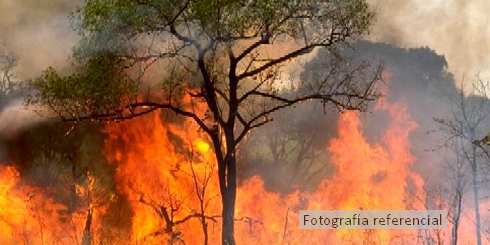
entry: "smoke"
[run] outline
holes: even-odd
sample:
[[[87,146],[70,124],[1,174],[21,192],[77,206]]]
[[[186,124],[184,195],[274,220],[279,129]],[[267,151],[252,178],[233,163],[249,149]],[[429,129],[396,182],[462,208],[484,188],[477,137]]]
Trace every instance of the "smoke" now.
[[[42,113],[37,111],[32,108],[26,108],[24,103],[24,99],[21,97],[10,102],[4,109],[0,111],[0,138],[9,138],[15,136],[18,132],[35,124],[46,120],[46,113]]]
[[[408,113],[419,126],[411,134],[412,150],[417,162],[413,165],[429,180],[440,181],[445,159],[441,158],[441,153],[431,151],[443,142],[440,134],[428,132],[438,129],[433,118],[446,118],[451,109],[450,98],[455,98],[457,91],[453,77],[447,70],[447,63],[444,56],[438,55],[434,50],[427,48],[406,49],[387,44],[364,41],[353,44],[353,49],[345,49],[339,53],[348,60],[355,61],[370,61],[374,67],[379,63],[383,64],[386,71],[389,75],[386,83],[389,88],[387,101],[402,103],[407,106]],[[256,174],[262,175],[270,189],[284,191],[293,190],[298,187],[310,188],[334,170],[325,165],[329,160],[324,156],[326,144],[335,136],[337,116],[334,109],[326,108],[326,114],[322,113],[322,106],[316,103],[307,103],[299,106],[295,109],[282,111],[276,115],[273,123],[263,128],[259,129],[253,134],[259,136],[243,149],[244,161],[243,178]],[[374,112],[372,107],[368,113],[362,115],[364,121],[363,125],[367,138],[376,143],[386,130],[388,120],[386,113]],[[322,50],[317,53],[315,57],[305,63],[303,73],[299,76],[306,82],[321,78],[323,73],[328,69],[328,60],[331,55],[328,51]],[[319,156],[312,161],[304,160],[301,156],[298,161],[294,152],[286,157],[274,159],[274,148],[279,149],[278,145],[288,142],[299,142],[303,144],[309,144],[311,148],[307,154]],[[303,165],[299,169],[309,166],[319,179],[308,178],[303,180],[297,179],[296,186],[291,185],[292,181],[299,172],[297,167],[282,169],[278,167],[278,163],[287,163],[291,166]],[[266,154],[257,154],[257,152],[266,152],[271,151],[272,159]],[[266,140],[280,138],[272,142]],[[254,145],[261,147],[259,151]]]
[[[373,41],[385,42],[403,47],[420,47],[427,46],[444,55],[448,61],[448,68],[454,74],[457,80],[461,80],[463,76],[472,77],[479,72],[484,76],[490,76],[490,59],[487,55],[490,50],[490,45],[487,41],[490,37],[490,29],[486,12],[490,7],[490,2],[483,0],[468,1],[454,0],[416,0],[398,1],[368,0],[377,15],[376,23],[372,28],[369,39]],[[62,0],[44,1],[26,0],[20,1],[6,0],[0,2],[0,42],[4,42],[19,58],[19,77],[29,77],[37,74],[48,65],[61,66],[66,62],[73,46],[77,42],[77,37],[67,20],[69,13],[75,9],[81,2]]]
[[[441,131],[434,118],[449,118],[459,91],[454,76],[447,70],[448,62],[444,56],[429,48],[402,48],[389,44],[364,41],[354,44],[352,50],[344,50],[343,55],[355,60],[367,60],[373,63],[382,62],[388,75],[386,83],[390,89],[385,99],[406,105],[408,113],[418,126],[410,135],[410,151],[415,157],[411,169],[419,174],[424,179],[424,189],[428,195],[424,199],[427,208],[441,208],[439,201],[441,197],[450,204],[454,194],[455,178],[455,153],[441,147],[446,141],[448,136]],[[311,186],[319,184],[316,178],[332,178],[337,173],[337,169],[333,168],[326,150],[327,143],[335,137],[337,115],[330,111],[323,116],[316,103],[302,104],[295,110],[280,112],[272,124],[257,130],[253,135],[265,138],[259,141],[253,141],[241,149],[243,159],[239,166],[242,179],[255,175],[261,176],[267,189],[282,193],[305,189],[316,189]],[[370,110],[370,113],[361,113],[363,132],[369,142],[378,142],[388,127],[386,113]],[[296,158],[297,152],[289,153],[278,161],[274,159],[274,148],[290,150],[294,144],[289,143],[291,138],[301,145],[311,142],[312,154],[308,153],[309,159]],[[306,63],[302,78],[317,78],[330,54],[321,50],[314,59]],[[475,223],[472,214],[471,195],[468,189],[464,189],[464,204],[461,224],[471,224]],[[472,234],[471,225],[465,225],[459,230],[462,238]],[[488,183],[480,183],[482,196],[486,196],[489,191]],[[305,179],[293,178],[307,168],[311,169]],[[487,204],[481,201],[482,210],[486,210]],[[478,132],[480,138],[484,137],[487,132]],[[489,128],[488,122],[484,122],[482,128]],[[482,215],[488,222],[488,212]],[[315,152],[319,152],[321,157],[315,157]],[[465,184],[469,175],[463,176]],[[282,145],[287,147],[279,148],[275,145]],[[300,163],[299,168],[291,167]],[[274,139],[272,144],[266,139]],[[350,147],[347,143],[344,147]],[[375,175],[373,179],[380,176]]]
[[[458,90],[452,74],[447,72],[447,62],[444,56],[437,54],[434,50],[427,48],[420,48],[406,49],[387,44],[364,42],[359,42],[355,47],[355,51],[348,54],[361,59],[376,60],[383,63],[386,70],[389,74],[389,78],[386,82],[389,88],[387,100],[405,104],[409,114],[418,125],[411,135],[411,150],[416,157],[415,167],[422,173],[426,180],[440,181],[446,159],[441,158],[442,152],[433,151],[444,142],[444,135],[437,133],[438,125],[434,122],[434,118],[447,118],[451,112],[454,98],[457,98]],[[369,137],[375,137],[385,130],[386,118],[376,113],[366,115],[366,131]]]
[[[17,76],[20,80],[35,76],[48,66],[54,66],[58,67],[66,64],[72,48],[77,40],[77,36],[70,25],[68,19],[70,12],[76,9],[78,1],[55,0],[51,1],[44,1],[26,0],[20,1],[12,0],[0,1],[0,33],[2,33],[0,41],[9,51],[13,53],[18,60]]]
[[[435,127],[433,117],[442,117],[450,109],[446,99],[457,94],[456,82],[464,76],[471,77],[478,72],[482,72],[482,76],[490,76],[490,58],[485,57],[490,49],[487,39],[490,35],[485,10],[490,8],[490,2],[479,0],[468,2],[457,0],[416,0],[394,1],[369,0],[377,12],[377,20],[369,37],[370,41],[387,43],[360,42],[354,45],[355,53],[346,50],[346,55],[383,63],[390,74],[390,99],[405,102],[411,115],[419,125],[412,136],[412,150],[417,160],[416,165],[427,181],[439,181],[442,177],[438,175],[444,166],[441,154],[427,151],[440,143],[440,138],[426,132]],[[302,157],[296,150],[295,155],[275,156],[265,143],[254,141],[240,149],[243,164],[239,164],[241,179],[257,174],[263,175],[269,188],[282,191],[291,191],[292,185],[313,179],[312,185],[336,170],[324,167],[329,160],[324,154],[327,142],[335,136],[337,116],[331,109],[322,115],[322,104],[302,104],[295,110],[286,110],[277,115],[274,123],[258,130],[253,134],[268,139],[270,144],[281,136],[313,146],[305,150],[304,156],[313,156],[311,161]],[[68,16],[79,2],[63,0],[42,1],[30,0],[5,0],[0,2],[0,43],[13,53],[18,60],[15,79],[22,81],[36,76],[48,66],[61,68],[67,65],[73,47],[79,39],[69,23]],[[1,142],[46,119],[23,105],[23,95],[19,93],[0,100],[0,162],[7,160],[6,151]],[[293,81],[321,71],[322,66],[317,64],[329,53],[314,52],[286,68]],[[379,114],[363,114],[367,135],[371,139],[378,137],[386,126],[386,118]],[[281,50],[295,48],[295,43],[283,43],[281,47],[267,50],[264,55],[275,56]],[[311,164],[311,171],[303,172],[298,171],[298,164]],[[47,180],[46,170],[40,167],[38,175]],[[290,164],[287,168],[283,168],[284,163]],[[289,150],[287,144],[283,150]],[[78,145],[71,148],[77,149]]]
[[[448,62],[448,69],[454,74],[457,81],[464,79],[471,80],[478,73],[483,77],[490,77],[490,58],[487,54],[490,50],[490,45],[487,41],[490,37],[489,21],[487,11],[490,7],[490,2],[485,0],[464,1],[460,0],[407,0],[403,1],[369,0],[377,15],[376,23],[373,27],[369,38],[373,41],[390,43],[402,47],[429,47],[433,49],[439,54],[443,54]]]
[[[357,48],[370,58],[381,59],[387,62],[393,74],[393,97],[405,97],[412,109],[411,113],[424,128],[432,124],[432,117],[444,107],[444,102],[434,100],[436,92],[451,94],[454,90],[455,81],[446,72],[446,68],[455,75],[456,80],[462,79],[463,75],[471,76],[480,71],[484,77],[490,60],[486,55],[490,49],[489,45],[485,40],[490,36],[485,9],[489,9],[490,3],[486,1],[434,0],[426,1],[418,0],[394,1],[368,0],[377,14],[377,20],[371,31],[369,39],[375,42],[384,42],[403,47],[414,47],[428,46],[432,49],[401,49],[388,45],[358,44]],[[15,72],[18,80],[23,80],[37,76],[44,69],[48,66],[62,67],[66,65],[72,50],[78,39],[68,20],[69,13],[81,2],[62,0],[44,1],[26,0],[22,1],[7,0],[0,2],[0,30],[2,34],[0,41],[19,61]],[[41,118],[29,108],[25,109],[21,104],[22,98],[20,94],[0,103],[0,138],[38,122]],[[314,60],[316,52],[288,67],[288,73],[294,80],[309,69],[303,65]],[[286,48],[295,48],[293,43],[285,43],[283,47],[268,50],[268,55],[274,56],[276,51]],[[419,130],[418,135],[425,134]]]
[[[38,76],[46,67],[50,66],[61,68],[67,65],[72,49],[78,38],[68,20],[70,12],[74,10],[79,2],[75,1],[57,0],[48,1],[26,0],[19,1],[15,0],[5,0],[0,2],[0,49],[15,58],[17,66],[11,71],[13,75],[13,82],[20,83],[34,77]],[[3,141],[14,136],[21,130],[31,126],[46,119],[29,108],[25,107],[23,103],[26,91],[0,91],[0,161],[6,161],[5,146],[1,147]]]

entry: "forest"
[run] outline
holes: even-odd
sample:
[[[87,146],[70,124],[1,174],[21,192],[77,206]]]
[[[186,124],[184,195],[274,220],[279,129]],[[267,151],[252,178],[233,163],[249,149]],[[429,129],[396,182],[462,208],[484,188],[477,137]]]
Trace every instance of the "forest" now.
[[[490,244],[490,62],[486,13],[490,4],[483,0],[460,1],[305,0],[95,0],[10,1],[0,1],[0,171],[0,244],[52,245],[159,244],[445,244]],[[300,222],[304,210],[317,211],[420,211],[441,210],[445,212],[443,229],[340,229],[302,229]],[[338,222],[365,222],[361,219],[339,218]],[[401,221],[390,216],[386,222]]]

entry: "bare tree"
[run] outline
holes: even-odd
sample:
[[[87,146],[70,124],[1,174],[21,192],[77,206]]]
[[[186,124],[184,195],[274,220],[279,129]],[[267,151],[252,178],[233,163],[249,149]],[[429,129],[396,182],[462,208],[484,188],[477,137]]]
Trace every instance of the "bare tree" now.
[[[208,245],[209,243],[208,221],[210,220],[216,222],[216,218],[219,216],[210,216],[206,215],[206,211],[209,204],[211,198],[207,194],[208,187],[211,182],[212,178],[215,173],[214,164],[206,162],[202,164],[204,164],[204,170],[202,173],[198,173],[195,169],[194,165],[195,163],[195,154],[194,148],[192,142],[190,142],[191,150],[189,157],[188,162],[190,166],[192,181],[194,185],[194,190],[199,204],[199,208],[198,213],[203,234],[203,244]]]
[[[478,143],[483,137],[488,130],[488,125],[485,124],[488,119],[490,108],[490,102],[487,96],[488,90],[490,87],[488,82],[479,79],[473,83],[472,90],[468,93],[465,89],[464,82],[461,86],[461,89],[456,100],[453,103],[452,114],[450,118],[446,119],[435,119],[446,136],[446,143],[453,143],[456,147],[456,155],[462,154],[462,159],[457,161],[463,161],[470,169],[471,183],[473,195],[473,200],[475,219],[476,240],[478,245],[481,245],[481,228],[480,205],[480,192],[482,181],[482,177],[483,161],[487,156]],[[463,193],[457,193],[454,200],[457,206],[461,204]],[[463,182],[454,188],[458,188],[457,192],[461,192]],[[456,234],[454,234],[452,239],[457,239]]]
[[[468,171],[467,164],[465,164],[464,157],[460,151],[461,147],[461,143],[460,139],[455,141],[451,148],[454,154],[455,158],[453,161],[449,160],[447,165],[448,175],[449,184],[447,193],[449,193],[450,209],[449,211],[450,221],[452,223],[451,234],[451,245],[458,245],[458,234],[463,206],[463,198],[467,185],[467,169]]]
[[[182,199],[173,193],[167,188],[168,195],[162,200],[153,200],[142,193],[140,197],[139,202],[152,208],[165,225],[165,226],[147,235],[145,239],[152,237],[163,235],[168,235],[168,244],[185,244],[182,236],[184,235],[178,230],[178,226],[195,219],[199,220],[201,226],[203,237],[203,245],[209,244],[209,235],[208,226],[210,221],[216,223],[221,216],[219,215],[208,215],[207,210],[212,198],[207,192],[208,188],[211,183],[215,171],[213,163],[198,161],[200,158],[199,154],[194,148],[192,139],[186,139],[190,148],[185,155],[185,161],[190,168],[182,168],[175,171],[182,171],[194,188],[195,196],[197,200],[197,208],[193,206],[186,206]],[[203,169],[196,170],[195,164],[200,164]],[[176,218],[177,216],[182,218]]]
[[[17,64],[17,60],[14,55],[9,52],[4,48],[0,45],[0,96],[5,96],[12,92],[14,88],[14,75],[13,71]]]

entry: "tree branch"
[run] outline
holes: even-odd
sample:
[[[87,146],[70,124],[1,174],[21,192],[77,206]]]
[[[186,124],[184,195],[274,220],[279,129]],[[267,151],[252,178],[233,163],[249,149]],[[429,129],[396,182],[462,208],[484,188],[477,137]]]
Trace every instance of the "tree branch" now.
[[[269,68],[284,62],[291,59],[307,53],[309,53],[316,47],[328,47],[332,45],[334,43],[331,41],[326,42],[328,43],[319,43],[308,45],[305,46],[289,53],[281,57],[274,59],[273,59],[265,64],[253,70],[238,75],[238,80],[259,74],[261,72]]]
[[[135,102],[137,103],[132,103],[126,106],[121,110],[117,110],[111,113],[95,113],[79,117],[67,118],[61,114],[60,116],[63,121],[72,122],[76,122],[84,120],[95,120],[110,121],[130,119],[146,114],[150,113],[158,109],[167,109],[173,111],[179,115],[187,117],[193,119],[204,131],[210,135],[212,134],[212,130],[208,127],[202,119],[194,113],[183,109],[173,105],[169,103],[145,102]],[[139,108],[145,109],[141,111],[135,111]],[[129,114],[124,114],[125,111],[129,111]]]

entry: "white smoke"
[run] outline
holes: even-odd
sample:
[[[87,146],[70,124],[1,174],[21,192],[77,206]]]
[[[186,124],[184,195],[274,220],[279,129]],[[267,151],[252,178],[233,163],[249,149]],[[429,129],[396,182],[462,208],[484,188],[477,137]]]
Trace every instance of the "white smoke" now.
[[[48,66],[60,67],[66,65],[72,49],[78,38],[70,23],[69,18],[70,13],[76,8],[78,1],[57,0],[47,1],[21,0],[23,1],[11,0],[0,1],[0,41],[18,60],[17,76],[21,79],[30,78],[37,75]]]
[[[370,40],[385,42],[403,47],[429,47],[437,51],[437,53],[446,57],[449,71],[455,75],[456,81],[460,81],[464,78],[471,80],[478,74],[485,78],[490,78],[490,42],[490,30],[488,12],[490,8],[490,1],[484,0],[475,0],[469,1],[459,0],[368,0],[377,14],[376,24],[372,28]]]
[[[29,107],[25,106],[24,99],[23,97],[19,97],[6,105],[5,109],[0,111],[0,138],[8,138],[13,136],[23,129],[27,128],[35,124],[49,119],[47,112],[41,108],[37,108]]]
[[[21,82],[37,76],[50,65],[58,68],[62,68],[68,65],[72,49],[78,39],[77,35],[71,26],[69,18],[70,12],[74,11],[80,2],[63,0],[42,1],[30,0],[2,0],[0,4],[0,46],[16,59],[17,63],[14,72],[14,82]],[[21,130],[41,121],[48,119],[40,115],[31,108],[24,106],[24,93],[7,94],[0,94],[0,135],[0,139],[13,136]]]

